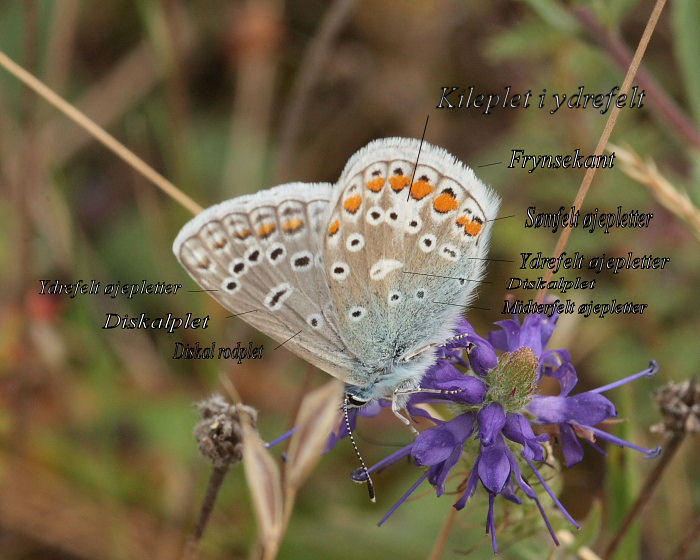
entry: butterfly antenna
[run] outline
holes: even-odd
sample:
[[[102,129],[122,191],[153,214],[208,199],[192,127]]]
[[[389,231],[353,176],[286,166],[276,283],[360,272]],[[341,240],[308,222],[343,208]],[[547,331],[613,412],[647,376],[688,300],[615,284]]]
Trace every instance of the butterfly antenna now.
[[[348,411],[348,397],[346,393],[344,398],[343,407],[345,425],[351,442],[359,461],[366,480],[369,495],[371,502],[376,502],[374,487],[371,477],[364,461],[360,453],[351,428]]]

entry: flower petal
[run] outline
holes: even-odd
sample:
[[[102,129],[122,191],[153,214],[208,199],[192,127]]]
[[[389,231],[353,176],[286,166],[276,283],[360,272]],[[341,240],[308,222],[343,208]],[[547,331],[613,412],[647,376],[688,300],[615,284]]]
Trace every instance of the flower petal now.
[[[537,417],[538,422],[549,423],[559,423],[573,421],[583,424],[593,425],[598,424],[608,418],[617,416],[617,412],[613,404],[606,398],[601,395],[590,392],[586,392],[570,397],[537,396],[528,404],[528,410]]]
[[[456,441],[453,434],[443,425],[425,430],[418,435],[413,445],[411,453],[418,465],[425,466],[430,466],[435,465],[447,459],[455,447]]]
[[[482,446],[481,453],[479,458],[477,467],[479,476],[485,487],[490,491],[496,494],[500,493],[504,486],[510,474],[511,470],[506,452],[506,448],[502,438],[499,438],[499,443],[489,446]]]
[[[506,417],[503,409],[499,403],[491,403],[479,411],[477,415],[479,426],[479,437],[482,441],[482,445],[487,446],[491,445],[500,433],[505,424]]]
[[[539,440],[535,435],[529,421],[521,414],[510,413],[506,417],[506,422],[503,430],[503,434],[512,441],[519,443],[523,446],[523,453],[531,459],[539,461],[543,461],[545,457],[544,452]]]
[[[571,467],[581,461],[584,455],[584,450],[570,425],[565,423],[559,425],[560,431],[560,443],[567,467]]]

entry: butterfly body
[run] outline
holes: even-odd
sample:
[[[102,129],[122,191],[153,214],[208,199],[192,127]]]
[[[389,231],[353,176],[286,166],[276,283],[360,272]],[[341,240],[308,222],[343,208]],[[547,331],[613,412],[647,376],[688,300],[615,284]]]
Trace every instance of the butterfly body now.
[[[336,185],[293,183],[226,201],[203,212],[183,227],[174,244],[175,255],[196,281],[229,310],[278,341],[303,358],[346,383],[348,395],[360,402],[380,397],[391,397],[417,387],[424,372],[435,361],[435,345],[448,338],[464,306],[468,305],[483,274],[491,225],[498,208],[499,198],[475,176],[471,170],[442,149],[411,139],[392,138],[374,141],[351,157]]]

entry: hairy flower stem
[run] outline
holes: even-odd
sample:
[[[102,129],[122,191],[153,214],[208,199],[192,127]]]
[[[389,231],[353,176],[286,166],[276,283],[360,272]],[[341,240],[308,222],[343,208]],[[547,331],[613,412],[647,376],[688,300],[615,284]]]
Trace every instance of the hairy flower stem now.
[[[222,466],[214,466],[209,479],[205,495],[203,499],[196,524],[186,546],[183,556],[183,560],[194,560],[198,557],[199,553],[200,542],[205,530],[224,479],[230,465],[224,465]]]
[[[602,556],[602,560],[610,560],[614,555],[617,549],[634,521],[649,500],[660,479],[662,474],[666,468],[671,462],[686,435],[685,432],[675,432],[665,447],[664,445],[664,451],[655,468],[650,474],[644,484],[637,499],[628,512],[622,524],[606,549]]]

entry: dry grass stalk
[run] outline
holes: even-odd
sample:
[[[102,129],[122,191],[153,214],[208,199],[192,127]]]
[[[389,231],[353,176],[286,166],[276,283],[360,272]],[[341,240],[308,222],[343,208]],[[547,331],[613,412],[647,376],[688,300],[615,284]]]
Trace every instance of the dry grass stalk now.
[[[320,388],[308,394],[301,403],[299,414],[296,419],[297,430],[291,439],[288,451],[288,461],[285,473],[285,485],[287,492],[291,490],[295,493],[307,477],[319,459],[338,417],[342,395],[342,384],[335,379]]]
[[[275,558],[283,532],[283,495],[280,471],[274,459],[260,439],[256,429],[244,421],[241,426],[243,432],[244,466],[246,477],[251,495],[258,527],[260,551],[260,557],[266,560]]]
[[[0,65],[56,108],[77,125],[82,128],[137,171],[172,198],[194,214],[201,212],[202,208],[174,185],[142,160],[92,120],[58,95],[35,77],[0,51]]]
[[[688,224],[696,237],[700,242],[700,210],[695,206],[686,193],[679,190],[672,185],[658,170],[655,163],[649,157],[646,161],[629,146],[623,147],[610,144],[608,151],[614,151],[617,157],[623,164],[622,171],[632,179],[646,186],[659,203]]]
[[[322,387],[308,394],[304,399],[295,422],[297,429],[290,442],[284,480],[283,484],[279,470],[272,456],[264,446],[252,427],[243,422],[244,448],[244,464],[246,476],[253,501],[259,536],[257,556],[265,560],[270,560],[276,557],[284,534],[288,525],[294,505],[297,491],[320,458],[329,435],[337,419],[344,386],[339,381],[333,380]]]

